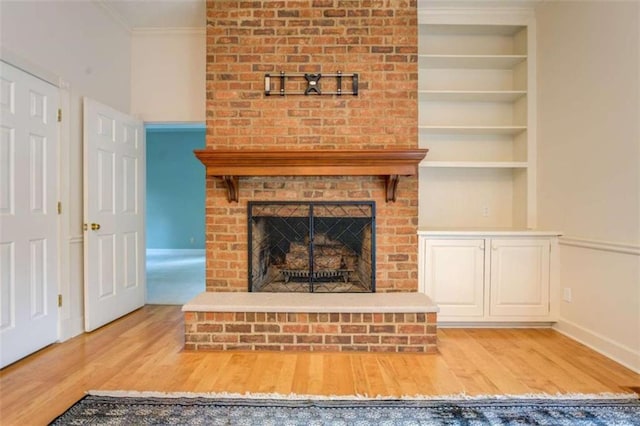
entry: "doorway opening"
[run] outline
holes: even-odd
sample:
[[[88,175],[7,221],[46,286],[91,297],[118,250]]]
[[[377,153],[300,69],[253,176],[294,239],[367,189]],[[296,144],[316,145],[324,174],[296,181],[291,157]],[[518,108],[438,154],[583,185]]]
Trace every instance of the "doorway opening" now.
[[[193,149],[202,149],[205,145],[205,123],[167,123],[145,125],[147,154],[146,225],[146,266],[147,304],[184,304],[205,290],[205,169],[193,154]]]

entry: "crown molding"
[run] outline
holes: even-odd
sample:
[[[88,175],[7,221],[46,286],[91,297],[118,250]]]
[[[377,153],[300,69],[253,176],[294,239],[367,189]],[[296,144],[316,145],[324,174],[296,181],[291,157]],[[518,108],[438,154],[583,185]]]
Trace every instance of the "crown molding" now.
[[[123,29],[129,34],[133,33],[132,32],[132,28],[120,14],[107,3],[102,0],[97,0],[92,3],[96,5],[103,10],[103,12],[119,26]]]

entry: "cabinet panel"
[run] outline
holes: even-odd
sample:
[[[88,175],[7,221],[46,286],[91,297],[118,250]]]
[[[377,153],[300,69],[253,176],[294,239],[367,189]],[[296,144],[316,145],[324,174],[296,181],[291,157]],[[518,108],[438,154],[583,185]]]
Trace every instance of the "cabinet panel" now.
[[[483,316],[484,262],[484,239],[472,239],[470,240],[429,240],[425,241],[426,267],[426,290],[428,295],[437,302],[440,309],[440,315],[461,316]]]
[[[489,315],[494,316],[544,316],[549,314],[549,249],[550,245],[548,240],[507,240],[493,239],[491,243],[490,292],[490,302]]]

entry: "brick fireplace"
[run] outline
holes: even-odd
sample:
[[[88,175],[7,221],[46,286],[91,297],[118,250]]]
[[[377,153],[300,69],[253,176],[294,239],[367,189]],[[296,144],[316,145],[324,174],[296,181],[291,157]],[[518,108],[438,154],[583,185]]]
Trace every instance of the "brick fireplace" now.
[[[332,0],[207,1],[207,148],[219,150],[392,150],[417,148],[417,12],[415,0],[366,0],[354,1]],[[376,290],[380,292],[417,291],[417,180],[415,176],[402,178],[398,184],[396,202],[386,202],[385,186],[380,176],[260,176],[240,178],[237,203],[227,203],[227,188],[221,179],[209,177],[207,181],[206,230],[207,250],[206,291],[246,291],[248,278],[246,201],[293,200],[339,201],[372,200],[377,204]],[[281,71],[303,73],[357,72],[359,76],[359,96],[278,95],[264,96],[264,75]]]
[[[393,299],[394,294],[418,291],[417,245],[418,191],[416,168],[426,151],[417,150],[417,0],[269,0],[259,1],[207,0],[207,122],[206,149],[196,154],[207,167],[206,212],[206,293],[185,308],[186,349],[351,350],[415,351],[430,352],[435,351],[435,309],[424,295]],[[365,300],[362,311],[350,301],[346,307],[338,298],[333,310],[313,303],[306,308],[289,309],[295,305],[306,305],[315,294],[298,295],[295,301],[274,303],[262,293],[247,293],[249,279],[247,202],[252,201],[375,202],[375,293],[351,294]],[[280,73],[358,73],[358,95],[265,94],[265,74],[276,75]],[[260,296],[248,308],[242,293]],[[384,305],[384,315],[373,315]]]

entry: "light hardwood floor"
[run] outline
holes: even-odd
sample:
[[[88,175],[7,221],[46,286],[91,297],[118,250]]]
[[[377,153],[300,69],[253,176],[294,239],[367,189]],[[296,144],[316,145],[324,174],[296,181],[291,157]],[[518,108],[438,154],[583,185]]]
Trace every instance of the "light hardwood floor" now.
[[[183,351],[183,329],[181,307],[149,305],[92,333],[79,336],[64,343],[53,345],[0,371],[0,425],[45,425],[90,390],[186,391],[193,392],[243,392],[354,395],[352,394],[397,396],[406,395],[489,394],[630,392],[628,387],[640,387],[640,376],[614,362],[551,330],[545,329],[439,329],[439,355],[392,354],[298,353],[196,353]]]

